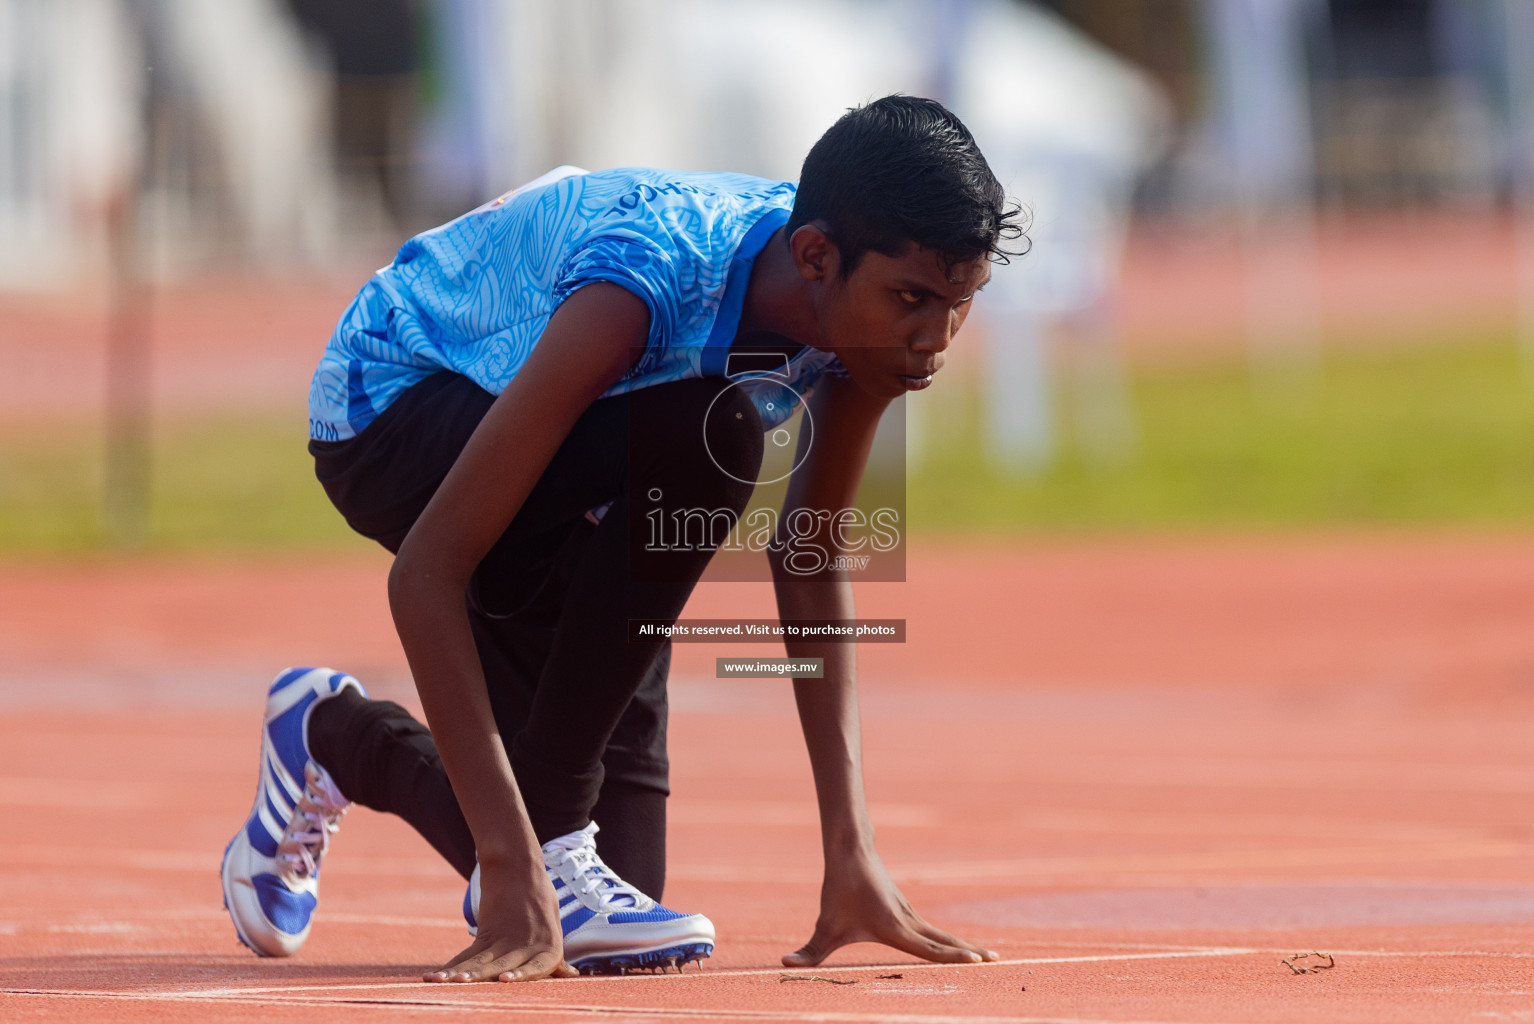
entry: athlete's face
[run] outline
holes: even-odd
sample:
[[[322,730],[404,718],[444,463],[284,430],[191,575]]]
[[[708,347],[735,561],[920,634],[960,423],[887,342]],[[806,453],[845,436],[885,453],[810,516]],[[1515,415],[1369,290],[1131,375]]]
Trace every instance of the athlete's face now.
[[[945,268],[936,252],[912,244],[900,255],[893,257],[867,251],[846,279],[830,267],[839,260],[832,247],[817,313],[826,347],[835,353],[856,384],[873,396],[891,398],[930,386],[933,374],[943,366],[945,352],[970,312],[976,292],[986,284],[991,274],[989,261],[982,258]]]

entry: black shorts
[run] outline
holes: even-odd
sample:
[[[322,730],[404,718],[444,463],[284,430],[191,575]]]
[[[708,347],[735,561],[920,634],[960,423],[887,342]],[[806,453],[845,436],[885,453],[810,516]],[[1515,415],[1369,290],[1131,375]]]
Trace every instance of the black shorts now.
[[[608,398],[594,403],[581,418],[507,530],[475,572],[466,602],[497,724],[506,744],[524,727],[550,651],[573,567],[596,526],[588,514],[616,497],[622,486],[628,411],[622,400]],[[402,394],[356,437],[342,441],[309,441],[318,477],[334,505],[354,529],[395,553],[496,397],[463,376],[445,371],[421,381]],[[609,738],[602,761],[606,779],[669,793],[669,769],[666,751],[668,644],[663,645]]]

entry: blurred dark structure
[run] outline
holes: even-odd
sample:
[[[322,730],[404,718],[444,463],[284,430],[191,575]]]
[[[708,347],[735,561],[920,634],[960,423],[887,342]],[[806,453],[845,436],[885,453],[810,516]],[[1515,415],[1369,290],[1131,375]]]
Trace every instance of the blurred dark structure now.
[[[1248,0],[1298,8],[1307,25],[1306,60],[1313,143],[1312,193],[1324,210],[1360,211],[1425,207],[1485,207],[1507,201],[1513,184],[1507,77],[1507,5],[1530,0]],[[1192,142],[1209,109],[1208,71],[1214,58],[1201,30],[1201,14],[1224,0],[1036,0],[1103,44],[1135,62],[1157,79],[1171,96],[1185,142]],[[1180,153],[1173,152],[1165,169],[1151,176],[1141,194],[1142,206],[1163,207]]]
[[[1499,5],[1471,0],[1331,0],[1323,34],[1312,46],[1312,89],[1315,114],[1317,197],[1324,207],[1367,208],[1436,205],[1488,205],[1507,192],[1507,112],[1501,96],[1505,57],[1499,38]]]
[[[1179,190],[1176,158],[1191,127],[1198,122],[1205,98],[1197,5],[1199,0],[1022,0],[1047,8],[1109,49],[1132,62],[1154,79],[1171,102],[1177,136],[1165,159],[1137,184],[1136,206],[1153,211],[1175,207]]]
[[[1198,57],[1199,40],[1194,8],[1196,0],[1037,0],[1039,5],[1051,10],[1107,47],[1132,61],[1155,78],[1171,98],[1178,117],[1185,120],[1193,115],[1199,104]]]
[[[309,36],[321,45],[334,74],[333,122],[336,168],[343,187],[375,191],[397,226],[411,223],[414,194],[412,176],[421,46],[422,14],[418,0],[287,0],[288,7]]]

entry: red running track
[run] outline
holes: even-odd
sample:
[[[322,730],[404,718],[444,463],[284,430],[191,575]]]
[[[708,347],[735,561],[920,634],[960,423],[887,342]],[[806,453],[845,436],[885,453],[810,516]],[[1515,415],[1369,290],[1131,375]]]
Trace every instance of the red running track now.
[[[261,962],[239,948],[219,905],[218,855],[249,805],[262,686],[284,664],[319,660],[354,670],[386,695],[410,696],[382,597],[384,562],[368,557],[248,562],[124,562],[0,566],[0,1020],[263,1021],[300,1012],[324,1020],[434,1020],[497,1015],[510,1020],[1141,1021],[1530,1021],[1534,1005],[1534,537],[1346,539],[1088,544],[938,550],[913,557],[910,582],[860,591],[861,613],[909,619],[910,644],[861,649],[869,787],[882,854],[913,903],[936,923],[1001,951],[1000,965],[936,968],[871,945],[847,949],[812,974],[857,984],[782,980],[777,958],[806,939],[815,914],[819,858],[808,772],[785,684],[712,680],[712,657],[760,649],[679,647],[672,728],[674,769],[669,904],[710,913],[719,928],[718,956],[684,975],[459,987],[425,986],[414,979],[463,945],[459,882],[406,827],[368,811],[354,811],[332,849],[317,926],[301,957]],[[768,615],[771,595],[755,585],[709,585],[699,592],[689,616]],[[1335,955],[1333,970],[1296,976],[1279,959],[1316,948]]]

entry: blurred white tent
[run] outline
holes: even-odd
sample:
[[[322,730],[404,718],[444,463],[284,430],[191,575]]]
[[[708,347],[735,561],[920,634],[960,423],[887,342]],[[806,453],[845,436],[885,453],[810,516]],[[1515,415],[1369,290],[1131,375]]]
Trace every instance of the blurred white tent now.
[[[1111,306],[1135,176],[1158,154],[1168,121],[1165,103],[1146,78],[1054,17],[1014,0],[560,0],[430,0],[447,98],[424,133],[423,179],[470,205],[564,162],[590,167],[634,164],[739,170],[792,180],[808,147],[847,108],[893,91],[940,96],[970,124],[1002,182],[1032,211],[1032,253],[998,272],[980,308],[990,346],[988,434],[998,459],[1020,467],[1043,463],[1054,449],[1047,334],[1066,326],[1091,373],[1082,440],[1107,450],[1133,434],[1111,323]],[[326,85],[279,0],[0,0],[0,109],[23,112],[0,125],[0,286],[42,265],[39,246],[55,241],[61,267],[80,255],[74,213],[86,198],[124,190],[144,143],[145,47],[210,145],[238,251],[269,261],[312,261],[336,238],[336,199],[325,131]],[[191,241],[186,185],[161,177],[147,204],[164,243]]]
[[[140,62],[135,34],[120,0],[0,0],[0,149],[0,284],[45,284],[70,270],[83,253],[103,246],[105,212],[126,198],[140,146],[139,113],[142,91],[136,69]]]
[[[164,44],[213,137],[246,250],[264,261],[319,256],[331,244],[334,223],[323,75],[305,52],[300,32],[277,0],[158,0],[163,6]]]
[[[504,0],[502,15],[484,27],[504,37],[501,80],[511,88],[516,132],[509,134],[489,129],[492,168],[519,182],[562,162],[592,167],[639,165],[736,170],[793,180],[808,146],[850,106],[892,91],[927,92],[928,56],[889,14],[898,4],[832,0],[565,0],[556,7],[536,0]]]
[[[1135,179],[1163,149],[1170,120],[1167,104],[1148,78],[1046,12],[1007,0],[946,0],[942,3],[863,0],[569,0],[553,9],[532,0],[511,0],[500,26],[512,54],[507,75],[520,116],[516,134],[501,134],[490,163],[513,181],[526,180],[559,162],[592,167],[633,164],[738,170],[793,180],[806,150],[849,107],[891,92],[941,94],[972,129],[1000,179],[1032,211],[1032,253],[997,272],[980,306],[991,343],[988,400],[989,439],[997,460],[1027,467],[1047,460],[1054,446],[1046,333],[1059,323],[1073,324],[1083,359],[1082,440],[1100,450],[1121,446],[1133,431],[1110,314]]]
[[[1272,381],[1296,383],[1312,373],[1319,357],[1320,337],[1312,183],[1315,178],[1305,38],[1311,23],[1326,14],[1324,0],[1203,0],[1201,7],[1211,60],[1209,114],[1204,145],[1212,151],[1212,178],[1202,184],[1210,196],[1224,196],[1238,218],[1244,267],[1248,348],[1255,368]]]
[[[1171,126],[1170,105],[1148,77],[1044,11],[1000,0],[979,0],[971,5],[958,40],[962,54],[955,62],[953,107],[970,127],[1001,181],[1031,214],[1028,256],[997,268],[980,307],[990,341],[987,416],[992,457],[1003,466],[1027,470],[1046,463],[1056,451],[1049,354],[1051,333],[1064,328],[1071,346],[1078,441],[1090,457],[1113,458],[1134,442],[1134,424],[1113,310],[1135,182],[1166,148]]]
[[[324,114],[324,79],[307,56],[297,28],[275,0],[0,0],[0,174],[0,285],[48,284],[89,272],[110,206],[138,196],[139,168],[154,130],[145,120],[149,79],[174,85],[211,145],[241,250],[269,262],[322,255],[332,240],[335,218]],[[146,195],[159,265],[184,252],[201,226],[191,223],[185,169]]]

